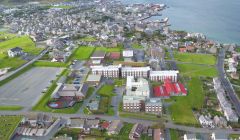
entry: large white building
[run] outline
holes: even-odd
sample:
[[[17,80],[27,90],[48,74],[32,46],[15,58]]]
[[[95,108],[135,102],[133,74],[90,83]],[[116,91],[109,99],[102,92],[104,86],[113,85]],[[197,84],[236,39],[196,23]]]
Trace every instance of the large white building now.
[[[119,70],[121,67],[121,65],[111,65],[109,66],[91,66],[92,72],[92,74],[97,75],[101,75],[105,77],[109,77],[118,78],[119,76]]]
[[[166,79],[171,79],[173,83],[174,82],[177,82],[177,79],[179,71],[150,71],[150,73],[149,77],[151,81],[164,81]]]
[[[133,76],[129,76],[127,77],[126,90],[126,95],[129,96],[140,96],[149,97],[150,93],[150,90],[148,81],[146,79],[142,78],[135,79]]]
[[[151,71],[150,67],[123,67],[121,70],[121,74],[123,78],[124,78],[128,76],[132,76],[136,78],[137,77],[143,77],[147,78],[149,74],[150,69]]]

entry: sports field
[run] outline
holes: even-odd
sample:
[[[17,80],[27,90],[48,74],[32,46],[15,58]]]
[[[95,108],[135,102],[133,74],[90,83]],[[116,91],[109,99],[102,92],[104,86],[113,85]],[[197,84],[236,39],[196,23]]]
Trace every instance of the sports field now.
[[[195,64],[199,64],[214,65],[216,64],[216,57],[212,55],[208,54],[204,54],[188,53],[184,53],[174,52],[174,57],[176,61],[191,63]]]
[[[213,77],[217,76],[218,73],[215,67],[213,66],[198,65],[196,64],[177,64],[178,67],[180,71],[180,74],[184,76],[199,77],[199,76],[208,77]]]
[[[195,78],[191,78],[191,79],[188,83],[188,94],[187,96],[177,97],[172,97],[172,101],[173,100],[177,101],[173,103],[169,108],[172,115],[172,120],[176,123],[190,125],[198,125],[198,121],[195,118],[193,114],[192,110],[196,109],[200,109],[203,105],[204,101],[204,95],[202,87],[202,81],[197,77],[193,77]]]

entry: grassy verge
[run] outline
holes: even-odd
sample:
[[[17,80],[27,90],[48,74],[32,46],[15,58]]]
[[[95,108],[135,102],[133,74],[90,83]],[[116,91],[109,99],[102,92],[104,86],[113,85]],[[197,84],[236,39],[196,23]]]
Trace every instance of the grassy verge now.
[[[0,139],[3,140],[7,140],[11,139],[11,137],[13,134],[15,130],[20,122],[22,118],[21,116],[0,116]]]
[[[176,130],[172,129],[170,129],[170,132],[171,140],[180,140],[180,136],[178,132]]]
[[[240,138],[240,134],[230,134],[229,137],[230,139],[239,140]]]
[[[67,64],[66,63],[58,62],[43,61],[36,61],[33,65],[37,67],[66,67]]]
[[[85,98],[89,98],[93,93],[95,89],[93,88],[95,87],[89,87],[89,89],[88,90]]]
[[[101,96],[110,97],[115,96],[114,92],[113,94],[114,85],[103,85],[99,90],[97,93]]]
[[[156,117],[158,116],[151,114],[147,114],[142,112],[138,113],[124,112],[119,112],[119,116],[125,118],[132,118],[136,119],[149,120],[155,121],[162,120],[159,118]]]
[[[24,108],[21,106],[0,106],[0,110],[4,110],[13,111],[22,110]]]

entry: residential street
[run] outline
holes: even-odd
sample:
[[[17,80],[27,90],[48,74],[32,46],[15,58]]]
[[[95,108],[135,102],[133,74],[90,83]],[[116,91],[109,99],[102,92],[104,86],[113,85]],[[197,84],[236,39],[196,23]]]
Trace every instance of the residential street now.
[[[240,115],[240,103],[238,98],[228,78],[226,77],[224,69],[224,65],[225,53],[225,49],[223,49],[225,48],[221,49],[218,55],[217,69],[218,69],[220,81],[221,81],[222,85],[224,88],[231,101],[235,108],[236,112],[238,115],[239,117]]]

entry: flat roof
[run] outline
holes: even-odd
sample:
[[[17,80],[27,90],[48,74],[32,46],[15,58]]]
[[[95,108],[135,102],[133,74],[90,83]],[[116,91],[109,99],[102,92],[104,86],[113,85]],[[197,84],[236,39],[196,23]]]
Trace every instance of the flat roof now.
[[[101,75],[96,75],[90,74],[89,76],[88,74],[87,82],[100,82],[101,78]]]
[[[91,58],[93,59],[96,58],[94,59],[100,58],[104,58],[106,54],[106,52],[104,51],[96,51],[92,54]]]

